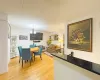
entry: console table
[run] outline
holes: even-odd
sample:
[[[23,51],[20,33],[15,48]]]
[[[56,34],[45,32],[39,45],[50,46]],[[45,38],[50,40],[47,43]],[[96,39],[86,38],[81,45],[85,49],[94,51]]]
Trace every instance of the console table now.
[[[100,80],[100,74],[98,70],[98,72],[95,70],[100,67],[100,65],[98,64],[92,63],[95,65],[93,66],[92,67],[96,67],[96,69],[92,69],[91,68],[92,62],[90,62],[83,60],[73,57],[73,59],[70,55],[68,58],[68,55],[63,55],[55,53],[51,53],[54,57],[54,71],[55,79],[53,80]],[[85,63],[86,66],[84,66]],[[79,59],[79,63],[78,61]],[[68,59],[69,58],[71,59]]]

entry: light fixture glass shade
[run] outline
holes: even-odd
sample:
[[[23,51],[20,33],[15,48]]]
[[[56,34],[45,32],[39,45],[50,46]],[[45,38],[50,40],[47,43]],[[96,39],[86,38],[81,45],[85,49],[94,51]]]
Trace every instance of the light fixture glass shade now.
[[[30,30],[31,35],[32,33],[35,34],[36,34],[36,30],[35,32],[33,28],[31,32]]]
[[[34,34],[36,34],[36,31],[34,31]]]
[[[29,32],[32,34],[32,31]]]

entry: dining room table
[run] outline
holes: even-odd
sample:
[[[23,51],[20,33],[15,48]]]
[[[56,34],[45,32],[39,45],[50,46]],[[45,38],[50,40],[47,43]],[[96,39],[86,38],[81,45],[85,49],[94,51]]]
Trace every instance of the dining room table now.
[[[30,48],[31,55],[34,56],[34,52],[38,52],[39,51],[39,47],[33,47],[35,48]],[[32,60],[33,60],[33,59],[32,58]]]
[[[39,51],[39,47],[33,47],[35,48],[30,48],[30,52],[32,53],[37,52]]]

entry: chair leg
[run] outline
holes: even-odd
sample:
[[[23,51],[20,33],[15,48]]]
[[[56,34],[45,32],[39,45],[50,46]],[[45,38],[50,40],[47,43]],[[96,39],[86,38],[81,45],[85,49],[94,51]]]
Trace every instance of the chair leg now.
[[[29,62],[27,61],[29,60],[25,60],[25,63]]]
[[[35,54],[34,56],[34,62],[35,60]]]
[[[40,55],[41,61],[42,59],[42,55]]]
[[[23,59],[22,61],[22,69],[23,67]]]
[[[21,57],[19,57],[19,62],[20,64]]]
[[[31,58],[32,63],[33,62],[33,58]]]
[[[31,65],[31,59],[30,61],[30,67]]]
[[[19,59],[19,64],[20,62],[20,57]]]

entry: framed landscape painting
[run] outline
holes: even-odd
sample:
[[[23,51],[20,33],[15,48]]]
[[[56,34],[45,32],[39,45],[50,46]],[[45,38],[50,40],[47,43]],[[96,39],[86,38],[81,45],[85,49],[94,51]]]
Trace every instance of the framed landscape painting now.
[[[79,50],[83,51],[92,52],[92,18],[91,18],[89,19],[88,19],[81,21],[73,23],[68,25],[67,30],[67,40],[68,38],[67,43],[67,47],[70,49]]]

